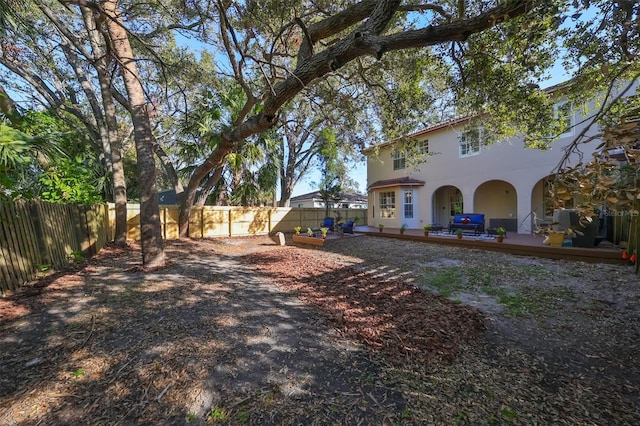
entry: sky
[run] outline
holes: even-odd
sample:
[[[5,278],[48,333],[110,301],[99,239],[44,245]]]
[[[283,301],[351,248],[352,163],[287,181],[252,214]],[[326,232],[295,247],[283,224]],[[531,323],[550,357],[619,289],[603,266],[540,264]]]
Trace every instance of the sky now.
[[[316,191],[318,191],[317,182],[320,182],[320,170],[311,170],[292,191],[292,196],[296,196]],[[349,168],[350,170],[349,177],[359,184],[358,191],[366,194],[367,190],[366,160],[352,163]],[[558,63],[554,69],[550,72],[550,79],[541,83],[541,86],[548,87],[566,81],[569,77],[563,67]],[[199,49],[194,45],[194,41],[185,39],[181,41],[193,48]],[[585,19],[596,14],[597,10],[591,10],[584,13]],[[199,47],[202,48],[201,44]]]

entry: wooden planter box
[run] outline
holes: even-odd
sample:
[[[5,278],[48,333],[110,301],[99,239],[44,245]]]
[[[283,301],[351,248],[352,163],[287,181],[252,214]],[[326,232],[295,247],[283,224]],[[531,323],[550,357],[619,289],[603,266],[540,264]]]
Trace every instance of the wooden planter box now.
[[[306,244],[323,247],[324,243],[324,239],[321,238],[309,237],[305,235],[295,235],[294,233],[293,238],[293,242],[296,243]]]

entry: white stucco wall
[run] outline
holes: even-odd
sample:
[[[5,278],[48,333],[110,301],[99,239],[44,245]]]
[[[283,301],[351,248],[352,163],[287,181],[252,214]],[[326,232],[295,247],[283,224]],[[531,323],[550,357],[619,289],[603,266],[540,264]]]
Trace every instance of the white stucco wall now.
[[[463,123],[424,133],[418,140],[429,139],[429,151],[434,154],[416,168],[409,165],[404,169],[393,171],[392,144],[381,145],[377,157],[373,150],[367,150],[367,174],[369,186],[377,181],[407,177],[425,181],[425,185],[415,189],[417,223],[409,227],[419,227],[428,223],[440,222],[449,217],[445,199],[433,199],[439,188],[453,186],[461,190],[464,200],[464,213],[485,213],[488,227],[490,218],[517,218],[518,232],[527,233],[531,231],[530,217],[533,210],[543,214],[540,180],[552,173],[564,154],[563,149],[574,139],[572,135],[556,140],[547,151],[525,149],[521,138],[481,148],[480,154],[461,158],[459,154],[458,132],[462,131]],[[402,217],[402,187],[369,191],[369,222],[373,227],[382,222],[387,227],[399,227],[406,221]],[[396,191],[396,218],[379,218],[379,202],[377,194],[382,191]],[[597,140],[581,147],[586,159],[599,144]],[[580,132],[583,128],[579,126],[574,129],[573,135]],[[574,156],[571,163],[575,164],[579,160]],[[575,122],[582,121],[580,117],[575,117]],[[590,133],[599,130],[595,127]]]

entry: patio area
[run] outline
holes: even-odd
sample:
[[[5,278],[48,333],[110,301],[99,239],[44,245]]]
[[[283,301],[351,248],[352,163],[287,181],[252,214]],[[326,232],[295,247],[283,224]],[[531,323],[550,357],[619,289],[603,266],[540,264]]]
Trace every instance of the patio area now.
[[[440,232],[429,231],[429,236],[425,238],[423,230],[413,229],[407,230],[401,236],[399,228],[384,228],[382,232],[376,227],[366,226],[358,226],[353,229],[358,234],[362,234],[387,238],[403,239],[428,243],[449,245],[495,251],[518,255],[539,257],[555,259],[578,260],[597,263],[623,264],[627,262],[622,259],[622,250],[608,241],[602,241],[597,247],[591,248],[566,247],[553,247],[542,243],[544,237],[540,235],[529,235],[509,233],[502,243],[497,243],[494,237],[488,237],[484,235],[477,237],[467,234],[461,239],[457,239],[455,235],[450,234],[446,229]]]

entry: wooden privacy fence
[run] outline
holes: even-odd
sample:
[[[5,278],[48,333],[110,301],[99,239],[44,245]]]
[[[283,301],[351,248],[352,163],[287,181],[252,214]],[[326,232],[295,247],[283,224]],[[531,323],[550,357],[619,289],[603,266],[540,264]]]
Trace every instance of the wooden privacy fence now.
[[[82,205],[65,205],[32,200],[21,200],[15,201],[1,200],[0,205],[0,294],[18,287],[36,278],[39,273],[48,270],[57,270],[67,265],[79,256],[89,257],[99,252],[115,233],[115,208],[113,204],[88,206]],[[294,227],[318,228],[325,216],[325,210],[314,208],[256,208],[206,206],[192,208],[188,236],[195,238],[229,237],[234,236],[266,235],[278,232],[293,232]],[[164,239],[174,239],[178,237],[178,206],[161,206],[160,215]],[[140,239],[139,205],[127,204],[127,239]],[[330,209],[330,216],[334,217],[339,214],[344,221],[359,218],[358,224],[366,225],[367,211],[357,209]]]
[[[49,269],[57,270],[67,265],[79,256],[89,257],[99,252],[107,242],[109,229],[107,205],[66,205],[30,200],[6,201],[0,199],[0,294],[8,290],[12,290],[36,278],[38,273]]]
[[[318,228],[325,216],[325,208],[272,208],[268,207],[254,208],[215,206],[204,206],[202,207],[193,207],[190,217],[189,232],[189,238],[204,238],[261,235],[267,235],[277,232],[292,233],[295,226],[300,226],[305,230],[309,228]],[[162,225],[164,239],[178,239],[178,206],[168,205],[160,205],[160,218]],[[127,204],[127,239],[140,239],[140,210],[139,205]],[[331,209],[329,215],[334,218],[338,213],[343,220],[358,218],[358,225],[366,225],[367,211],[363,209]],[[111,230],[115,229],[115,208],[113,204],[109,204],[109,217]]]

